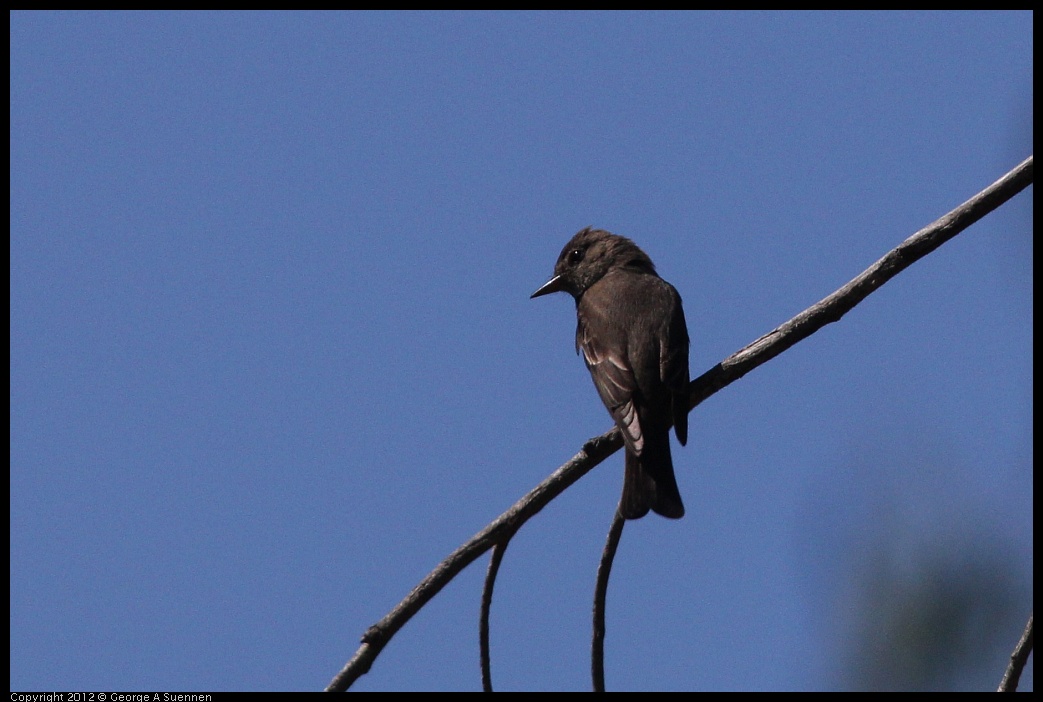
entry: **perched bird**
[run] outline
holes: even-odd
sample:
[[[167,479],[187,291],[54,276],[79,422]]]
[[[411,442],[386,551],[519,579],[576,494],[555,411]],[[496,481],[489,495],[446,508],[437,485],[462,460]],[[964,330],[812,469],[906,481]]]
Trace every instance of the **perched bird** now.
[[[668,432],[672,423],[681,446],[687,442],[689,366],[689,340],[680,296],[672,285],[659,277],[650,258],[631,239],[588,227],[577,233],[563,248],[554,268],[554,276],[532,294],[532,298],[563,290],[574,297],[577,309],[576,350],[581,352],[599,395],[622,434],[625,444],[625,476],[619,511],[625,519],[640,519],[650,510],[672,519],[683,517],[684,508],[675,479]]]

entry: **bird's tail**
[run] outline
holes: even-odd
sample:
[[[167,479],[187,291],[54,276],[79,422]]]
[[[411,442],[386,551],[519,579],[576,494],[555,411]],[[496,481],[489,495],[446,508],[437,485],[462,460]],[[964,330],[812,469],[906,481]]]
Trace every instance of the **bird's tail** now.
[[[650,509],[660,515],[672,519],[682,518],[685,511],[673,471],[668,432],[656,432],[661,438],[654,441],[648,432],[645,436],[645,443],[641,456],[637,456],[629,448],[625,449],[625,472],[623,489],[619,510],[624,519],[637,519],[645,516]]]

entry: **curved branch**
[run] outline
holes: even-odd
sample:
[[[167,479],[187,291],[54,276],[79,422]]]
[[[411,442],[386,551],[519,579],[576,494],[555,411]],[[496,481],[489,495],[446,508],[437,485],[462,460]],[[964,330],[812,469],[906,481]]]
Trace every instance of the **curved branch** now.
[[[735,353],[690,383],[690,409],[760,365],[780,354],[824,326],[836,321],[898,273],[954,237],[1030,185],[1033,179],[1033,160],[1032,155],[1002,178],[940,219],[917,232],[839,290]],[[487,550],[515,531],[553,499],[624,445],[617,428],[587,441],[580,452],[488,526],[451,554],[415,587],[391,612],[364,633],[361,647],[327,687],[326,691],[343,691],[368,670],[390,638],[428,601],[432,598],[457,574]]]
[[[460,572],[487,550],[508,538],[553,499],[623,445],[617,430],[587,441],[581,451],[494,521],[451,554],[429,574],[386,616],[366,631],[362,638],[362,644],[351,659],[330,683],[325,691],[345,691],[352,683],[369,670],[373,662],[387,643],[408,620]]]
[[[605,616],[608,581],[615,555],[625,522],[621,514],[617,509],[609,531],[597,573],[593,614],[592,667],[592,676],[594,692],[605,692],[604,673],[604,656]]]
[[[482,675],[483,691],[488,692],[493,692],[491,677],[491,663],[489,651],[489,621],[494,585],[503,556],[510,539],[509,534],[504,541],[496,544],[493,548],[482,595],[480,617],[480,658]]]

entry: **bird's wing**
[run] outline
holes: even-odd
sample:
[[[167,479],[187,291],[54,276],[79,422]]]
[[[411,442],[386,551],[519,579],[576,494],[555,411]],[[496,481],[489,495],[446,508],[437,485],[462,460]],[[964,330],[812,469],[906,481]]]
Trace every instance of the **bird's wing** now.
[[[689,367],[689,340],[683,310],[680,299],[676,292],[671,288],[671,292],[674,299],[672,312],[668,326],[660,334],[660,378],[671,394],[672,414],[676,434],[680,444],[685,446],[687,439]]]
[[[622,432],[626,444],[636,455],[640,455],[644,446],[644,439],[639,416],[633,401],[633,397],[638,387],[634,373],[625,354],[617,349],[612,349],[599,342],[590,332],[588,325],[580,324],[577,330],[577,350],[582,351],[584,359],[600,397],[610,412],[615,422]]]

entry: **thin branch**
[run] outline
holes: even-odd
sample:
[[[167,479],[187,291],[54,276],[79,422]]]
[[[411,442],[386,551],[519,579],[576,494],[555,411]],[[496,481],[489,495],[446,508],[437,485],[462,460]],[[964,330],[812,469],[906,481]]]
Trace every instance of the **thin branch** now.
[[[828,324],[837,321],[866,297],[904,269],[958,234],[1031,184],[1033,177],[1033,160],[1031,156],[1001,179],[935,222],[917,232],[849,283],[779,327],[746,346],[690,383],[690,410],[715,393]],[[384,618],[364,633],[361,647],[327,687],[327,691],[343,691],[368,670],[385,645],[409,619],[456,575],[487,550],[515,531],[553,499],[624,445],[617,428],[589,440],[580,452],[488,526],[451,554],[427,576]]]
[[[330,683],[325,691],[345,691],[359,677],[367,672],[383,648],[399,629],[455,576],[487,550],[510,536],[554,498],[599,464],[623,445],[617,430],[587,441],[581,451],[494,521],[451,554],[427,576],[386,616],[366,631],[362,638],[362,644],[351,659]]]
[[[595,692],[605,692],[604,671],[604,655],[605,617],[608,581],[612,565],[625,523],[625,521],[617,508],[609,532],[597,573],[593,614],[592,667],[593,688]]]
[[[933,251],[1012,198],[1033,182],[1033,156],[1030,157],[987,188],[944,216],[915,233],[840,289],[730,356],[690,384],[690,409],[760,365],[780,354],[825,326],[836,321],[901,271]]]
[[[494,545],[485,581],[481,603],[480,620],[480,651],[483,691],[488,692],[493,692],[491,677],[491,664],[489,650],[489,620],[493,591],[497,574],[510,537],[509,535],[504,541]]]
[[[1002,679],[997,692],[1016,692],[1020,677],[1033,647],[1033,615],[1030,614],[1027,624],[1020,639],[1011,655],[1011,660]]]

